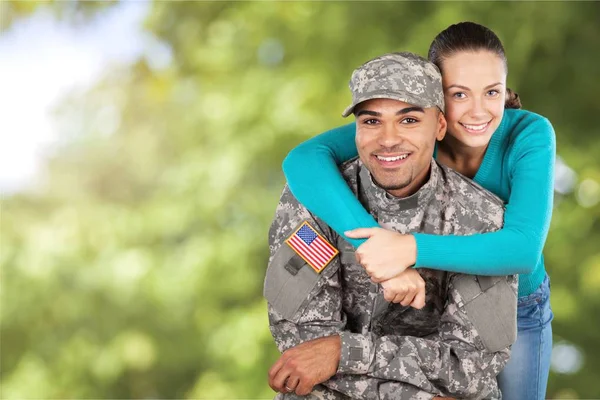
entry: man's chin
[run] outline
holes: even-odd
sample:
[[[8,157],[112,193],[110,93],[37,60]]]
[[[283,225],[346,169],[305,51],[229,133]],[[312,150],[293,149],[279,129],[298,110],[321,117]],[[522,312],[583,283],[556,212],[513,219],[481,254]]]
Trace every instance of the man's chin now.
[[[383,189],[387,191],[394,191],[401,190],[409,186],[410,182],[393,182],[382,180],[378,180],[375,176],[375,181],[378,186]]]
[[[404,184],[400,185],[396,185],[382,186],[380,185],[381,188],[389,192],[396,191],[404,189],[409,185],[407,184]]]

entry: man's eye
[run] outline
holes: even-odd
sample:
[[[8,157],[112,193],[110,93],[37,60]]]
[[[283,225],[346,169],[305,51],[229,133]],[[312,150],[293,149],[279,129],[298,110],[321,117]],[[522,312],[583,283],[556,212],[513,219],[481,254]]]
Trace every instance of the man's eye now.
[[[413,124],[418,122],[418,120],[414,118],[410,117],[407,117],[401,121],[401,123],[406,124]]]
[[[375,119],[367,119],[362,122],[368,125],[373,125],[377,123],[379,121]]]

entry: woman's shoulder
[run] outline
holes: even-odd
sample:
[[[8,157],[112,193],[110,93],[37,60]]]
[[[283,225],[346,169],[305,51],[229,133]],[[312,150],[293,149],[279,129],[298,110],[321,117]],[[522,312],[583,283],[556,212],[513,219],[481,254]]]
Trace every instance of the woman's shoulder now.
[[[555,134],[554,129],[550,121],[546,117],[531,111],[519,109],[506,109],[504,115],[506,126],[505,131],[509,137],[509,142],[512,146],[520,147],[525,144],[534,142],[537,143],[544,142],[549,144],[555,142]]]
[[[507,109],[504,113],[504,117],[507,121],[507,130],[511,136],[515,136],[521,133],[537,132],[537,133],[541,134],[553,132],[553,128],[548,118],[531,111],[520,109]]]
[[[507,119],[506,124],[505,131],[508,137],[508,146],[507,150],[508,154],[508,165],[511,166],[524,155],[539,149],[548,150],[549,154],[554,154],[556,146],[556,140],[554,128],[547,118],[539,114],[525,110],[510,109],[505,111],[504,117]]]

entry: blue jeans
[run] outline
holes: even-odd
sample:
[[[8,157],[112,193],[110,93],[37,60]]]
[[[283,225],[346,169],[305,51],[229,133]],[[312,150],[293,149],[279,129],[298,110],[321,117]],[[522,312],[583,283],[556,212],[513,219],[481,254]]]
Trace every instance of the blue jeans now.
[[[498,381],[504,400],[544,400],[549,372],[552,347],[552,330],[551,323],[553,315],[550,305],[550,285],[549,278],[546,274],[545,279],[535,292],[530,295],[518,298],[518,308],[517,312],[518,326],[517,340],[512,347],[511,357],[505,368],[498,377]]]

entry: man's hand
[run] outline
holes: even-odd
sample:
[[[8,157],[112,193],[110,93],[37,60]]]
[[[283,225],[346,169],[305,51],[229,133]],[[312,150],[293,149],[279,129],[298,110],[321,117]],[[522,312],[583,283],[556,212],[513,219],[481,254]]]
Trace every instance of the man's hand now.
[[[425,282],[418,272],[411,268],[397,276],[381,283],[384,290],[384,297],[388,302],[399,303],[405,306],[410,306],[417,309],[422,309],[425,305]]]
[[[341,355],[341,340],[338,334],[305,342],[284,352],[269,371],[269,384],[272,389],[278,392],[285,393],[294,392],[298,395],[308,395],[312,390],[314,386],[327,380],[336,373]]]
[[[357,260],[365,269],[370,276],[373,282],[379,283],[397,276],[409,267],[415,264],[416,260],[416,241],[412,235],[405,235],[390,230],[379,228],[360,228],[343,233],[350,238],[368,238],[368,240],[357,248],[356,253]]]

